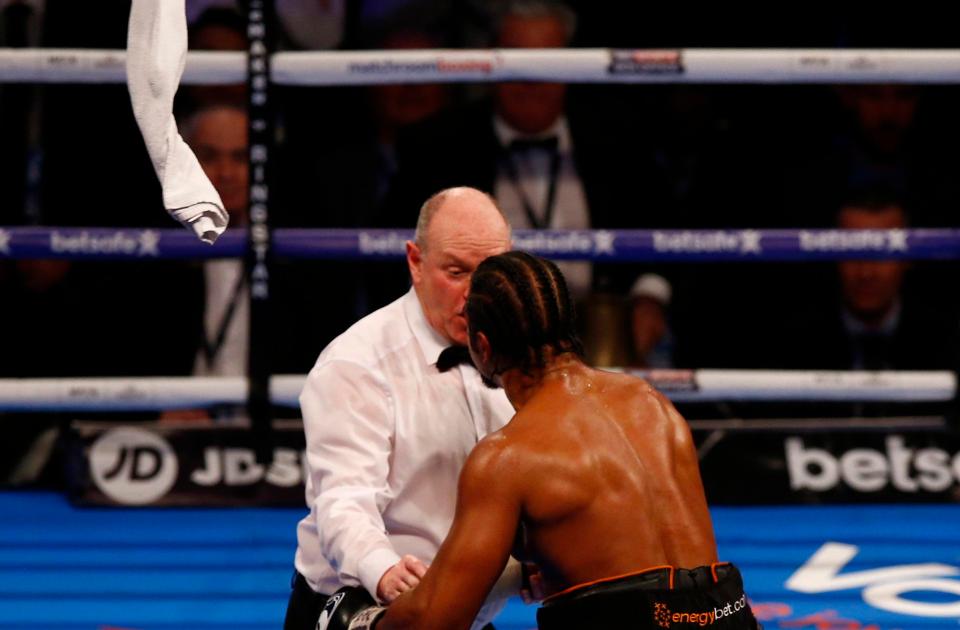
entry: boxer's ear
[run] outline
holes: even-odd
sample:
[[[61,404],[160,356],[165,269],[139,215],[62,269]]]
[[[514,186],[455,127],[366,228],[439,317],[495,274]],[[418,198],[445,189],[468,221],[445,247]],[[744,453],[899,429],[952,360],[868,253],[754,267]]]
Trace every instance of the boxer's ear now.
[[[484,332],[478,331],[476,334],[476,350],[478,357],[484,365],[490,364],[492,360],[492,349],[489,341]]]

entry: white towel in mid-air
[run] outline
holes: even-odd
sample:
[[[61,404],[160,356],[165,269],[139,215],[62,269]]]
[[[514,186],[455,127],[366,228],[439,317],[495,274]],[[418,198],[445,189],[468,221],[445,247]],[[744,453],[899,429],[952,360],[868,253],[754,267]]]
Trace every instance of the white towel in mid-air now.
[[[196,234],[204,242],[213,243],[227,227],[228,217],[219,194],[203,171],[193,152],[179,135],[173,115],[173,101],[185,64],[187,48],[187,26],[184,0],[133,0],[128,28],[126,69],[128,86],[135,116],[163,191],[164,206],[173,217]]]

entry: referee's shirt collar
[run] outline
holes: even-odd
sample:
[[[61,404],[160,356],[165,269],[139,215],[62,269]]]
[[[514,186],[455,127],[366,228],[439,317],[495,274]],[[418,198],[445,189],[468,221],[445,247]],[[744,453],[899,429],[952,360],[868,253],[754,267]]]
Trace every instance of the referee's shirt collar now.
[[[428,365],[435,365],[440,354],[451,343],[436,331],[429,323],[414,288],[412,286],[405,298],[404,305],[406,316],[413,334],[419,346]]]

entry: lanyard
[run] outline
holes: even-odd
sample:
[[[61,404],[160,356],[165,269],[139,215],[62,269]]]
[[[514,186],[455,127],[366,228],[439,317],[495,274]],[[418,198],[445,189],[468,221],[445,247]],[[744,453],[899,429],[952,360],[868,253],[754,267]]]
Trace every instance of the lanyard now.
[[[212,368],[217,355],[222,348],[226,338],[227,331],[236,312],[246,278],[244,273],[240,273],[232,291],[231,298],[216,330],[216,334],[212,344],[207,337],[206,330],[204,330],[203,341],[203,352],[208,368]]]
[[[505,153],[503,163],[505,172],[520,200],[531,227],[535,229],[547,229],[551,224],[554,212],[556,192],[561,157],[558,149],[554,147],[551,151],[551,158],[546,202],[542,219],[538,218],[533,207],[523,189],[513,157],[508,149]]]

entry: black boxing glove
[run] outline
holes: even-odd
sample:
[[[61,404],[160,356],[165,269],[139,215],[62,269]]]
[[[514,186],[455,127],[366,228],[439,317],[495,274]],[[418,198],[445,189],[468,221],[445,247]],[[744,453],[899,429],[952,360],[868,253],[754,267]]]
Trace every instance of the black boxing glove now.
[[[378,605],[369,593],[362,587],[344,587],[335,592],[327,601],[321,613],[316,626],[316,630],[370,630],[385,612],[386,608]]]

